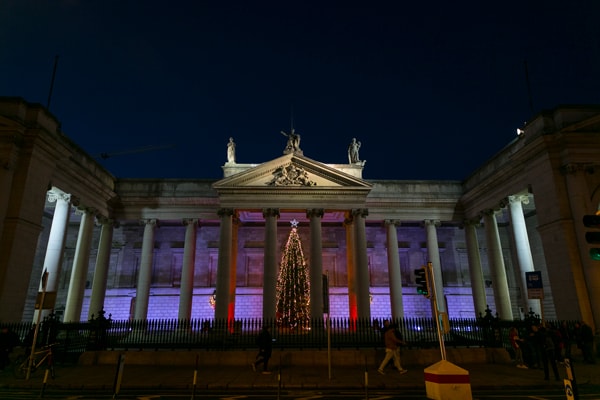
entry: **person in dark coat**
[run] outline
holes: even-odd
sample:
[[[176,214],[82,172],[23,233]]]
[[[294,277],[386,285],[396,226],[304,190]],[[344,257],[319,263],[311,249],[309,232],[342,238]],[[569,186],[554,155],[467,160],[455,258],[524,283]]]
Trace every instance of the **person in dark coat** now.
[[[534,336],[540,350],[542,364],[544,372],[544,379],[549,381],[549,369],[552,368],[555,380],[560,380],[557,363],[555,356],[555,345],[552,337],[552,333],[545,324],[541,324],[532,326],[533,330]]]
[[[258,352],[257,356],[255,361],[251,363],[252,369],[256,372],[258,366],[262,363],[263,365],[263,374],[270,374],[270,371],[268,369],[268,364],[272,354],[272,345],[273,339],[271,333],[271,326],[264,326],[257,338]]]
[[[591,327],[584,321],[579,321],[578,338],[578,342],[584,359],[584,363],[595,364],[594,350],[594,334]]]
[[[20,346],[20,341],[18,335],[11,330],[7,327],[3,327],[0,331],[0,370],[3,369],[10,364],[10,354],[16,346]]]

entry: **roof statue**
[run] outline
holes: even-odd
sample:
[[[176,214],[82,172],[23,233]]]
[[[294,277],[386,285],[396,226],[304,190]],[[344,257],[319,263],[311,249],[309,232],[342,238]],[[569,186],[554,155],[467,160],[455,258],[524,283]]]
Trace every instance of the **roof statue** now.
[[[236,162],[235,157],[235,147],[236,145],[233,138],[231,136],[227,145],[227,163],[234,163]]]
[[[359,155],[359,150],[361,146],[361,142],[356,139],[357,138],[352,138],[352,140],[348,147],[348,154],[349,164],[357,164],[363,166],[365,166],[364,165],[366,161],[361,161]]]
[[[300,144],[301,136],[297,134],[294,128],[292,128],[289,134],[281,130],[281,134],[287,137],[288,139],[286,146],[283,152],[284,154],[295,153],[304,154],[300,148]]]

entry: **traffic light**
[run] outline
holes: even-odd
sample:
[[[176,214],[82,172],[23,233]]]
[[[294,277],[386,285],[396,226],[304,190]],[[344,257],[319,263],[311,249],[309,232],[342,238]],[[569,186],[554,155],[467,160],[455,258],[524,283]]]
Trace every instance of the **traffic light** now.
[[[417,293],[423,295],[428,298],[430,297],[429,283],[429,279],[426,267],[422,267],[414,270],[415,276],[415,281],[417,285]]]
[[[583,223],[585,227],[595,229],[590,231],[586,232],[585,236],[587,243],[597,246],[591,247],[589,251],[590,256],[591,260],[600,261],[600,211],[595,215],[585,215],[583,218]]]

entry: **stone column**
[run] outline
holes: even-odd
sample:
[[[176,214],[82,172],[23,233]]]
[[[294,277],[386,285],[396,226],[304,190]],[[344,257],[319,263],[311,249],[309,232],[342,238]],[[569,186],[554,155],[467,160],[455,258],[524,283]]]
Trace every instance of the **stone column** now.
[[[146,320],[147,318],[150,290],[152,275],[152,269],[154,250],[154,244],[155,228],[157,224],[157,219],[147,219],[140,222],[144,225],[144,230],[142,247],[142,251],[138,276],[134,316],[134,320]]]
[[[192,313],[193,285],[194,281],[194,266],[196,250],[197,223],[197,219],[184,219],[182,223],[186,226],[183,259],[182,266],[180,290],[178,317],[181,320],[190,320]]]
[[[398,250],[398,240],[396,227],[399,223],[397,221],[389,220],[385,221],[386,229],[388,269],[390,288],[390,293],[391,315],[392,319],[399,319],[404,317],[402,293],[402,280]]]
[[[441,268],[441,263],[439,254],[439,250],[437,234],[437,228],[440,224],[440,221],[434,220],[425,220],[426,233],[427,239],[427,247],[429,262],[432,262],[433,277],[436,289],[435,293],[438,311],[443,312],[447,311],[446,303],[444,294],[443,279]]]
[[[469,265],[469,269],[474,306],[475,316],[483,315],[488,304],[486,296],[485,285],[482,268],[476,229],[478,222],[466,221],[464,226]]]
[[[96,318],[100,316],[99,311],[103,310],[107,284],[107,279],[111,256],[113,232],[115,224],[114,220],[104,218],[100,218],[102,225],[99,242],[91,294],[90,305],[88,311],[88,320],[92,320],[92,317]]]
[[[540,300],[536,299],[528,299],[526,272],[531,272],[535,270],[530,245],[522,204],[528,204],[529,200],[528,195],[522,195],[518,196],[508,196],[509,214],[512,225],[516,252],[518,262],[517,267],[518,276],[520,277],[520,282],[522,297],[522,304],[525,308],[524,313],[526,316],[530,309],[542,318],[543,318]]]
[[[310,230],[311,234],[310,239],[311,246],[310,259],[310,294],[311,318],[315,320],[323,318],[323,289],[322,280],[323,272],[322,249],[322,228],[321,224],[324,213],[324,209],[312,209],[307,211],[307,217],[310,218]]]
[[[349,316],[350,321],[353,323],[358,319],[357,298],[356,278],[355,251],[354,228],[354,219],[350,213],[345,220],[344,224],[346,231],[346,246],[347,268],[348,292]]]
[[[358,318],[364,322],[370,321],[370,280],[368,264],[366,233],[365,219],[368,214],[368,209],[355,209],[353,212],[354,225],[355,253],[356,279],[357,297],[357,304]]]
[[[512,320],[513,316],[507,279],[500,238],[495,213],[493,210],[489,210],[483,214],[486,239],[488,250],[488,258],[492,275],[492,284],[498,317],[503,320]]]
[[[71,274],[63,320],[65,322],[77,322],[81,320],[82,307],[84,294],[86,286],[86,281],[90,257],[91,244],[95,215],[89,210],[79,210],[82,214],[77,242],[75,251],[73,268]]]
[[[215,317],[216,320],[224,321],[228,319],[230,282],[230,272],[232,237],[232,218],[234,214],[234,209],[220,209],[218,213],[220,220],[219,253],[218,260],[216,290]]]
[[[538,227],[542,241],[549,275],[560,277],[564,276],[560,271],[568,264],[570,277],[559,279],[558,285],[549,281],[558,318],[567,320],[578,319],[585,321],[593,328],[594,332],[600,330],[600,270],[589,255],[589,245],[585,237],[586,229],[576,229],[575,227],[583,227],[583,216],[596,209],[598,205],[593,203],[590,197],[591,185],[589,179],[590,173],[599,173],[598,169],[584,164],[570,163],[560,168],[565,178],[572,220],[566,219],[554,222],[542,228]],[[570,305],[574,303],[578,304],[580,316],[573,315]],[[556,243],[565,243],[560,249],[556,249]],[[572,248],[579,248],[579,252],[575,253]]]
[[[263,319],[267,321],[275,320],[276,315],[276,292],[278,267],[277,258],[277,221],[280,215],[279,209],[263,209],[263,215],[265,222],[264,268],[263,279]]]
[[[48,202],[56,202],[56,204],[50,232],[42,271],[48,272],[46,291],[56,293],[58,286],[65,246],[67,229],[69,221],[71,208],[71,195],[55,189],[48,192]],[[50,310],[44,310],[41,317],[44,317],[50,313]],[[37,310],[32,321],[37,322]],[[40,278],[39,291],[42,291],[42,283]]]
[[[238,243],[238,233],[240,222],[236,213],[232,217],[232,228],[231,247],[230,268],[229,277],[230,275],[229,294],[229,298],[228,317],[229,321],[234,321],[235,317],[235,308],[237,285],[237,265]]]

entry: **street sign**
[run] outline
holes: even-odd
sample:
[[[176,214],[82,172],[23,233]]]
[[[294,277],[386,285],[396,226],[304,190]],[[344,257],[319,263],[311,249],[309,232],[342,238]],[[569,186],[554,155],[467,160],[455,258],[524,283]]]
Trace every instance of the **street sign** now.
[[[55,305],[57,292],[38,292],[36,299],[35,305],[35,309],[53,309]],[[43,307],[40,307],[42,300],[42,296],[43,298]]]
[[[526,281],[527,287],[528,299],[544,299],[543,284],[542,280],[541,271],[532,271],[530,272],[526,272]]]

